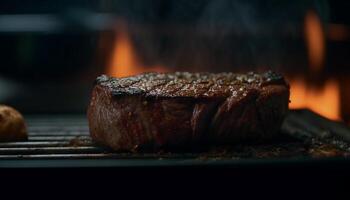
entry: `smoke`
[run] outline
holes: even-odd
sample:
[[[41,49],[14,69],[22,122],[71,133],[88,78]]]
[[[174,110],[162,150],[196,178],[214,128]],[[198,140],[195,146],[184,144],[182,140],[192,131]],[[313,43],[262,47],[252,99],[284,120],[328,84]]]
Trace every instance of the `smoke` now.
[[[306,12],[311,9],[319,13],[324,21],[328,19],[327,1],[306,1],[302,0],[290,1],[279,1],[275,0],[263,1],[253,0],[249,1],[237,0],[211,0],[197,1],[179,0],[177,1],[155,1],[151,4],[143,5],[149,6],[152,14],[138,10],[139,12],[147,14],[132,18],[133,37],[139,53],[148,64],[160,63],[166,66],[174,67],[174,70],[205,71],[231,71],[239,69],[248,70],[253,70],[257,68],[270,68],[282,70],[307,64],[303,34],[303,23]]]

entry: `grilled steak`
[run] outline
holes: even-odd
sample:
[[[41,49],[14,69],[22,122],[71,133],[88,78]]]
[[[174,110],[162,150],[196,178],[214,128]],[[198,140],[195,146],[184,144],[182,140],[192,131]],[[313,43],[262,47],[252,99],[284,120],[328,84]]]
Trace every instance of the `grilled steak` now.
[[[186,147],[201,144],[232,144],[247,141],[259,141],[270,138],[277,134],[283,119],[288,109],[289,97],[289,87],[282,76],[272,72],[257,74],[252,72],[245,74],[223,73],[197,73],[177,72],[164,74],[154,73],[148,73],[130,77],[120,78],[113,78],[103,75],[97,78],[92,94],[91,100],[88,110],[88,115],[90,134],[94,141],[100,144],[109,146],[115,150],[130,150],[141,149],[145,147],[153,149]]]

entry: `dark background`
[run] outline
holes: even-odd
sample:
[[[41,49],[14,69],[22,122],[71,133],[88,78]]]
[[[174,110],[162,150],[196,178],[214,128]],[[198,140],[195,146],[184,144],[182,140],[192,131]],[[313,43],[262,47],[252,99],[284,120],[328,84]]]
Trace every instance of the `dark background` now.
[[[314,10],[320,18],[326,33],[335,25],[341,25],[349,34],[350,20],[350,1],[307,1],[303,0],[293,1],[281,1],[273,0],[265,1],[193,0],[163,1],[159,0],[139,1],[135,0],[123,1],[113,0],[91,1],[82,0],[68,1],[19,1],[1,0],[0,8],[0,103],[10,105],[25,113],[85,113],[93,81],[98,75],[106,72],[116,36],[115,31],[121,28],[120,24],[127,24],[130,36],[137,55],[145,66],[159,64],[167,67],[171,71],[179,70],[186,71],[209,71],[213,72],[259,70],[269,68],[289,75],[298,76],[309,73],[308,61],[303,32],[304,17],[308,10]],[[348,34],[339,41],[326,36],[327,47],[325,65],[317,82],[322,82],[326,77],[333,76],[347,79],[350,67],[349,55],[350,45],[350,38]],[[343,116],[348,116],[344,107]]]

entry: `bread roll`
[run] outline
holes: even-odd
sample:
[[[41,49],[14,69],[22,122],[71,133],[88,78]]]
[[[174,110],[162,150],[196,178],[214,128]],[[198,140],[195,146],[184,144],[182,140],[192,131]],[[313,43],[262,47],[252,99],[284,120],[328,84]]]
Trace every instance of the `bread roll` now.
[[[16,110],[14,108],[4,105],[0,105],[0,142],[13,141],[17,141],[26,140],[27,138],[27,131],[23,116]]]

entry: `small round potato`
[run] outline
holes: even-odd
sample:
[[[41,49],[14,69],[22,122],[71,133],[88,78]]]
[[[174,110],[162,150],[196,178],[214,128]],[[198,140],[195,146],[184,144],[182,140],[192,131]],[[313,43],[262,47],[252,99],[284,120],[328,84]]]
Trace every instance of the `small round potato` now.
[[[15,141],[26,140],[27,138],[27,134],[26,125],[24,121],[23,117],[18,111],[11,107],[4,105],[0,105],[0,142],[9,141]]]

